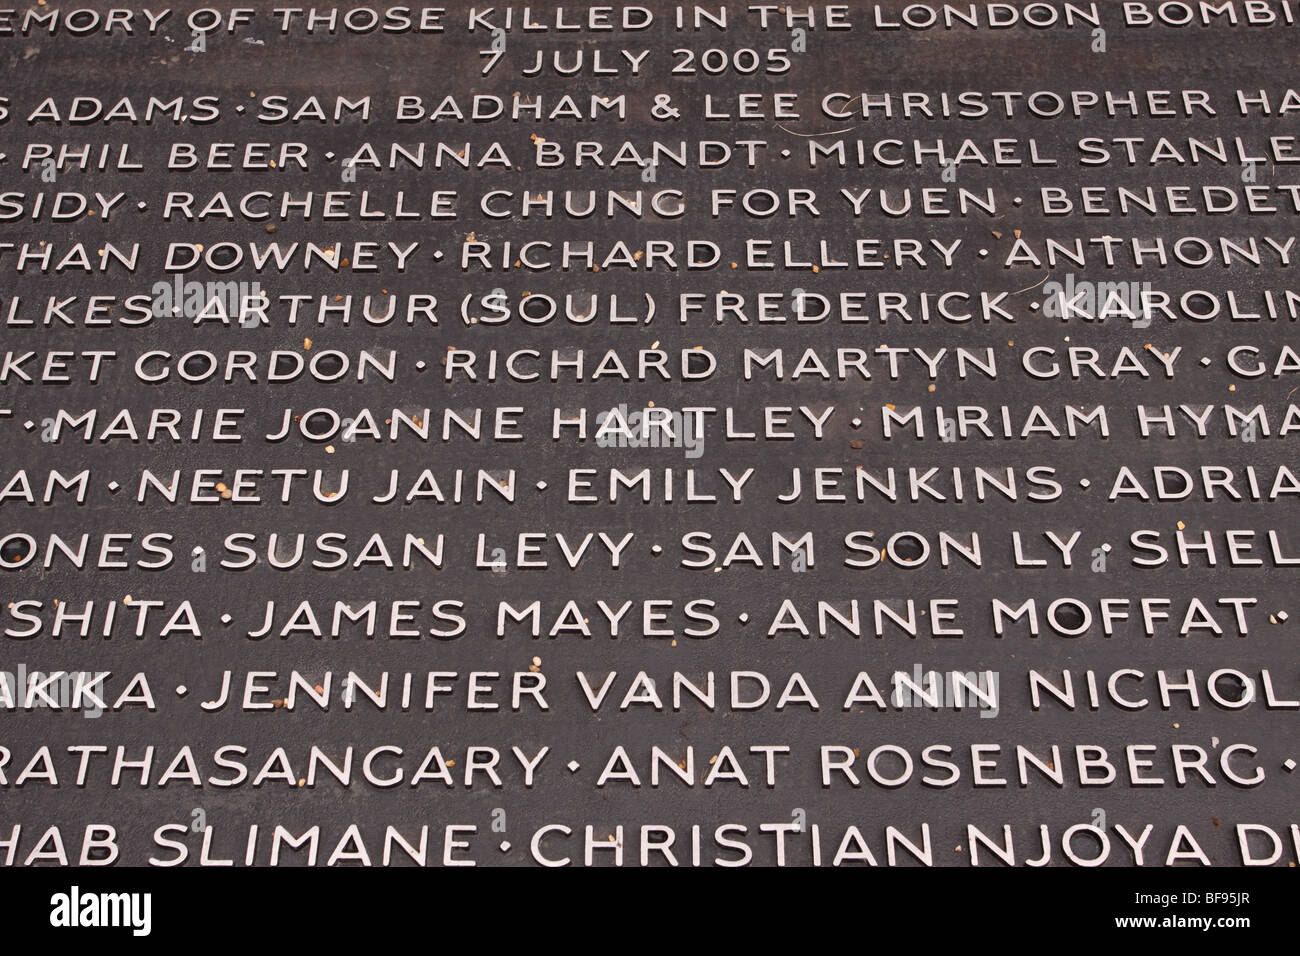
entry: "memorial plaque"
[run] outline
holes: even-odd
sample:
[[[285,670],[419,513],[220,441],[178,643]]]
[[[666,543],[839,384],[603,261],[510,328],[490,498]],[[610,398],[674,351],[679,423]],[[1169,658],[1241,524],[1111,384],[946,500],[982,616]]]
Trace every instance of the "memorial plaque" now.
[[[865,866],[907,868],[1296,866],[1300,848],[1295,812],[1298,438],[1296,4],[1292,2],[698,4],[123,8],[41,2],[0,12],[6,83],[0,99],[1,348],[0,862],[16,867],[601,867]],[[72,899],[53,903],[53,925],[77,925]]]

